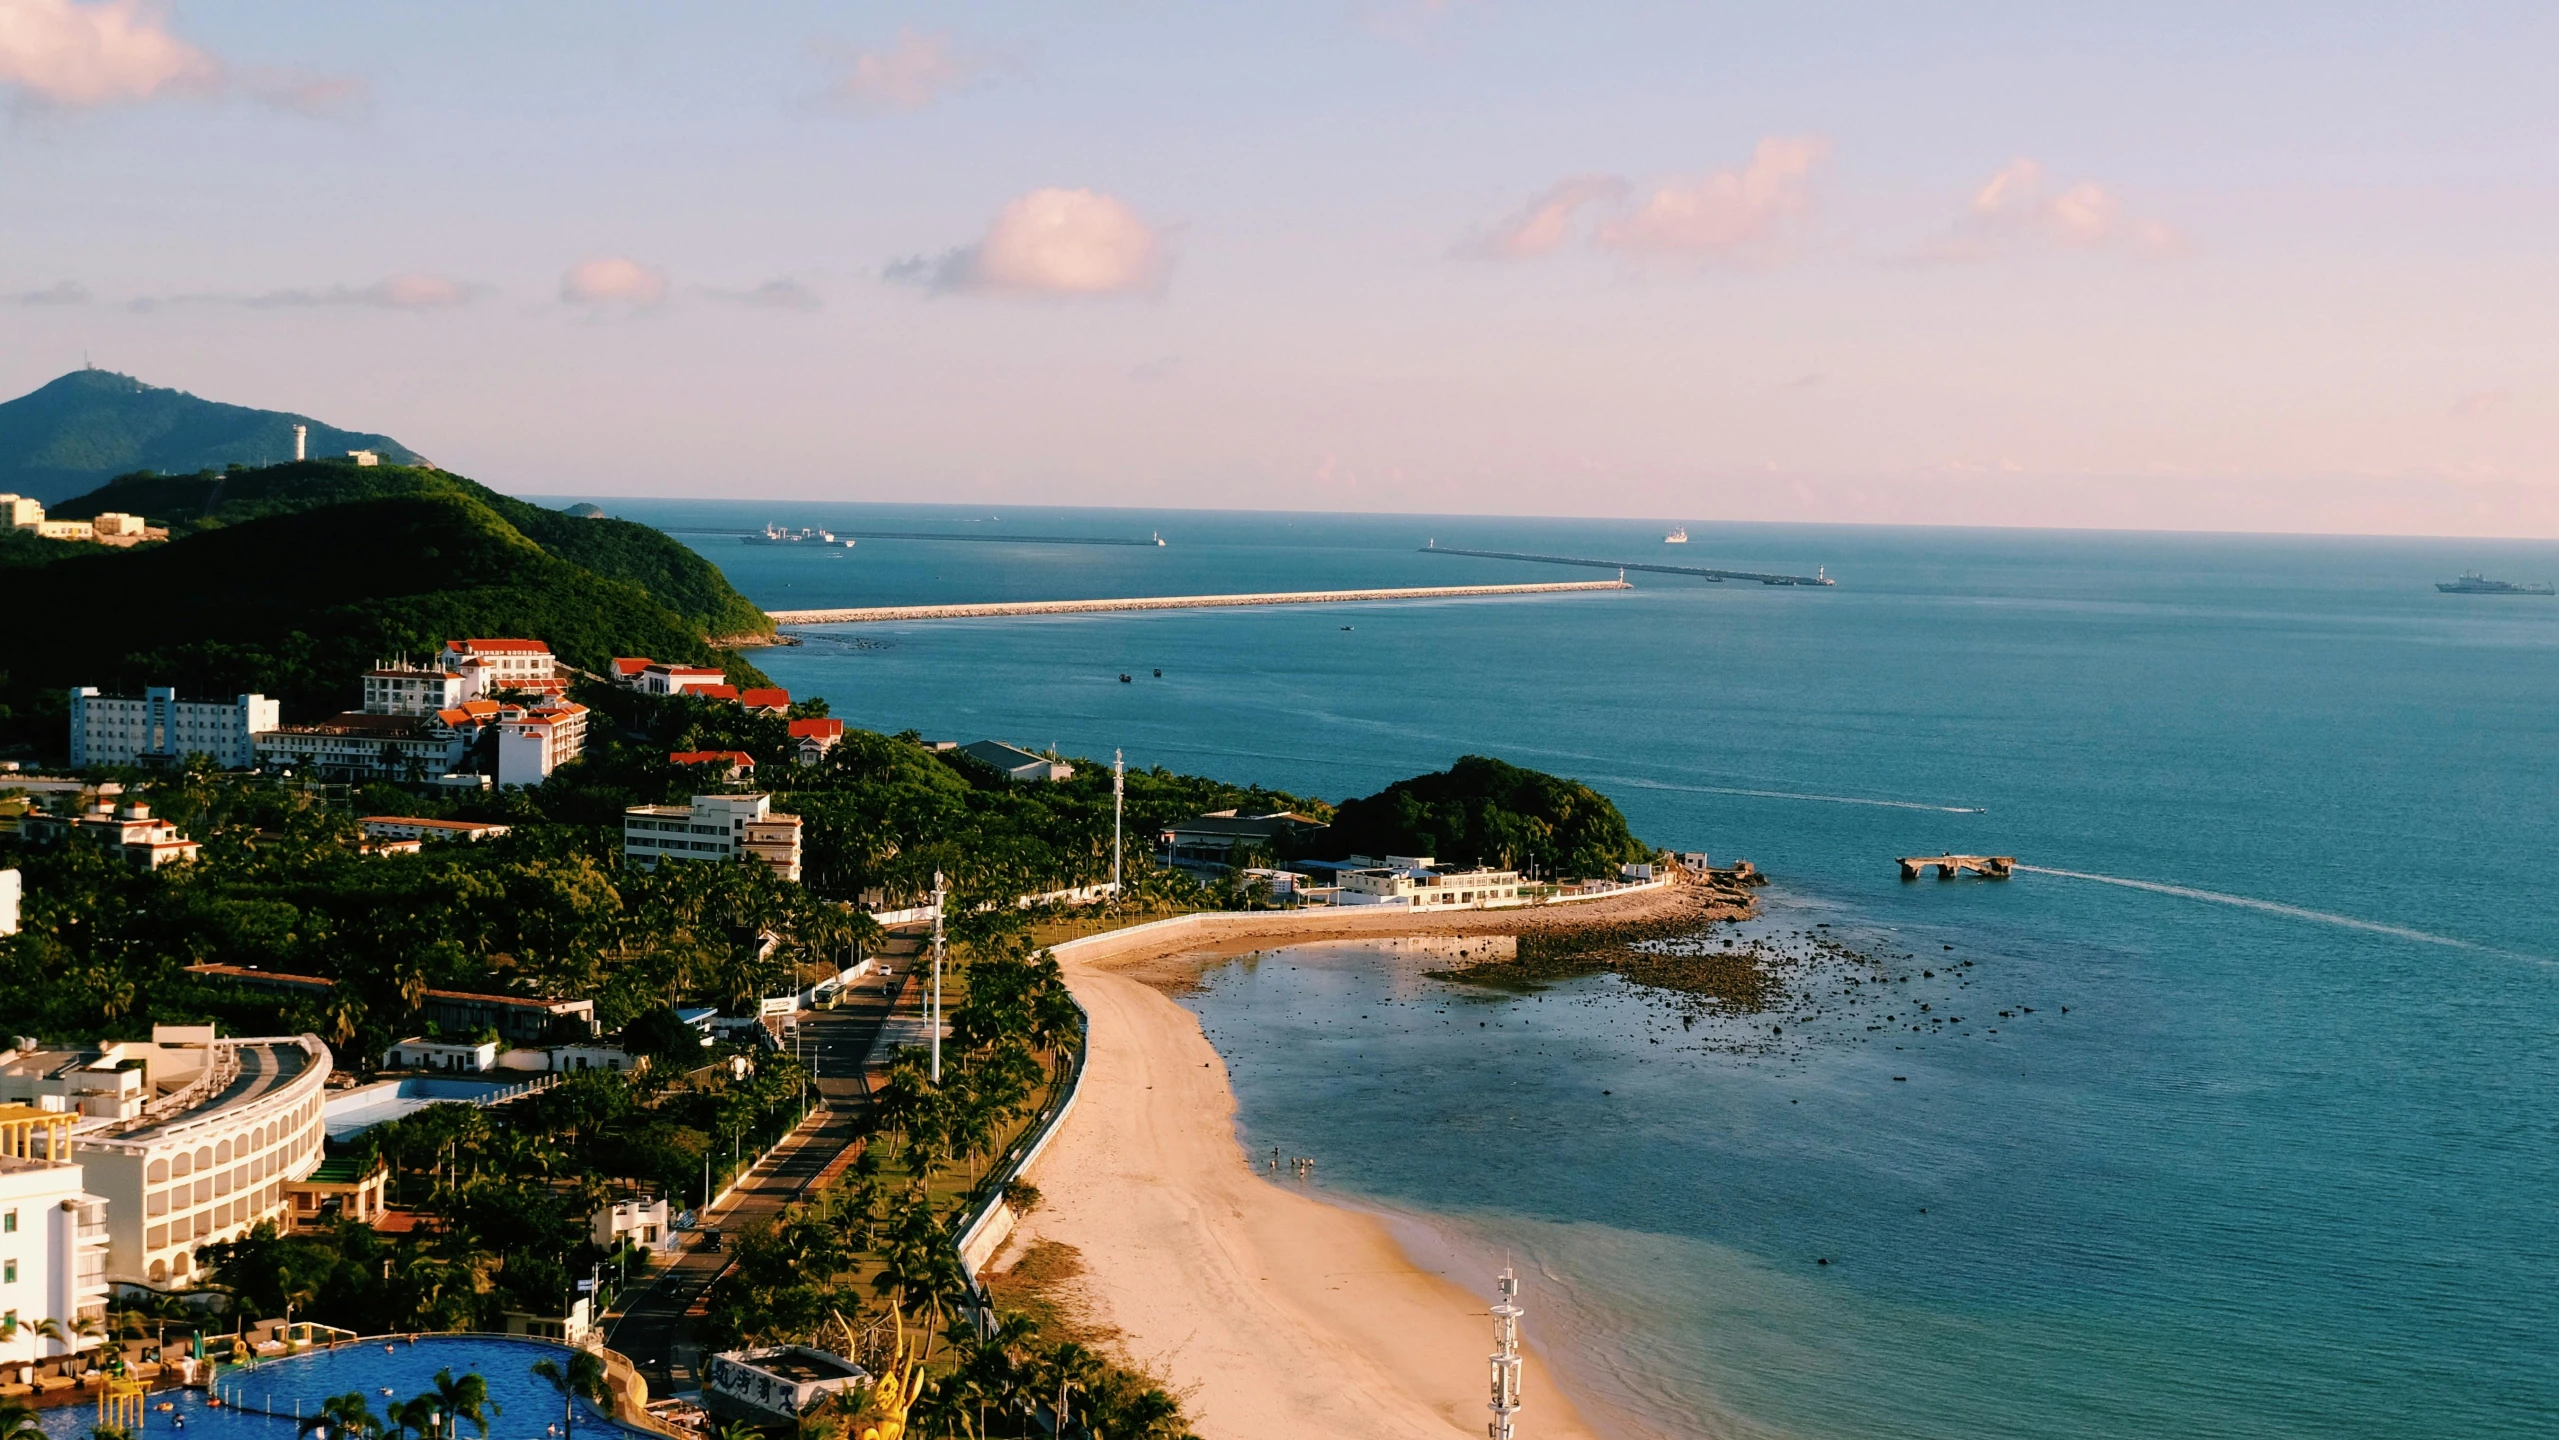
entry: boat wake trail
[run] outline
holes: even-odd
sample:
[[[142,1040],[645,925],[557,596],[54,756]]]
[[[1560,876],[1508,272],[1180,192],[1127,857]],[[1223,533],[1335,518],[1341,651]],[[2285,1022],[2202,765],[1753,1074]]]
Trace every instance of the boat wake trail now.
[[[1964,807],[1895,800],[1728,787],[1685,785],[1616,776],[1597,777],[1636,787],[1682,792],[1793,800],[1954,814],[1987,814],[1985,807]]]
[[[2424,943],[2489,953],[2504,953],[2473,942],[2392,925],[2265,900],[2163,883],[2018,864],[2016,871],[2111,885],[2238,907]]]

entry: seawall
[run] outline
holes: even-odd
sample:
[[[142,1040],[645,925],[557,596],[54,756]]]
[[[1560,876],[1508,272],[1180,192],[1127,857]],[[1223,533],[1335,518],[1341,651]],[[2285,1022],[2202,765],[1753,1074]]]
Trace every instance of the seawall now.
[[[1016,602],[768,611],[777,625],[845,624],[938,619],[992,618],[1029,615],[1445,599],[1626,590],[1634,587],[1621,580],[1584,582],[1371,589]]]

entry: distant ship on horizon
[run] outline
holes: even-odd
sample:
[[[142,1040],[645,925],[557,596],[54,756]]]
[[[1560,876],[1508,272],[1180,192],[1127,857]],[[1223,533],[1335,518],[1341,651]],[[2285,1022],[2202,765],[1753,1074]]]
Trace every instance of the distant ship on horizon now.
[[[2451,582],[2436,582],[2438,592],[2453,594],[2516,595],[2549,596],[2559,592],[2550,582],[2535,585],[2488,579],[2474,570]]]
[[[851,538],[839,539],[829,531],[814,528],[788,529],[768,523],[762,533],[742,536],[743,543],[755,545],[807,545],[854,547],[856,542]]]
[[[1690,541],[1686,530],[1682,527],[1671,530],[1664,538],[1664,544],[1685,544]]]

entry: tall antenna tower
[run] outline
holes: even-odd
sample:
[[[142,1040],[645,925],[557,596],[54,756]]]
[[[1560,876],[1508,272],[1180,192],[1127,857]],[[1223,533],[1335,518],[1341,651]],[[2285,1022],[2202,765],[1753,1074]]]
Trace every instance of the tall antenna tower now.
[[[1112,895],[1112,905],[1115,910],[1120,905],[1122,886],[1122,818],[1124,806],[1124,759],[1122,750],[1114,749],[1114,849]]]
[[[944,914],[947,890],[943,874],[937,869],[935,879],[934,929],[932,939],[932,975],[928,1023],[931,1049],[931,1080],[937,1087],[941,1082],[942,992],[942,977],[944,964]]]
[[[293,427],[295,446],[294,460],[299,461],[307,460],[307,426],[298,424]]]
[[[1514,1271],[1506,1266],[1496,1280],[1500,1298],[1491,1308],[1496,1346],[1490,1357],[1490,1409],[1495,1417],[1486,1427],[1490,1440],[1515,1440],[1514,1417],[1521,1408],[1522,1359],[1518,1338],[1518,1324],[1523,1311],[1516,1303],[1518,1284]]]

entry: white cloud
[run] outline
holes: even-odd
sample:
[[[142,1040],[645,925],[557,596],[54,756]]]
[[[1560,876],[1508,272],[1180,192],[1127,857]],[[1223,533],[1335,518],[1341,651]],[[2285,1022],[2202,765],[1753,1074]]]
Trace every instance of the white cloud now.
[[[1578,215],[1590,205],[1619,201],[1628,191],[1627,181],[1612,175],[1585,175],[1562,180],[1484,232],[1458,245],[1457,253],[1466,257],[1504,260],[1529,258],[1551,253],[1573,240]]]
[[[1832,148],[1826,140],[1807,136],[1762,138],[1746,165],[1695,179],[1664,181],[1639,196],[1627,180],[1614,175],[1582,175],[1560,181],[1507,217],[1456,247],[1457,255],[1510,261],[1556,253],[1576,240],[1586,211],[1598,217],[1587,238],[1592,245],[1622,254],[1699,263],[1764,264],[1785,260],[1816,207],[1811,180]]]
[[[934,289],[1048,296],[1096,296],[1160,292],[1170,267],[1163,235],[1120,199],[1086,189],[1046,188],[1018,197],[997,214],[977,245],[957,248],[937,257],[913,257],[890,264],[885,273],[888,279],[925,284]]]
[[[261,102],[314,115],[343,114],[364,104],[367,89],[361,79],[313,75],[294,70],[254,68],[232,75],[221,59],[171,32],[160,9],[139,0],[0,0],[0,86],[15,90],[22,103],[67,109],[138,103],[173,95],[213,97],[235,89]]]
[[[2123,245],[2148,254],[2164,254],[2183,249],[2184,237],[2161,221],[2129,218],[2119,197],[2101,185],[2085,179],[2055,194],[2048,192],[2044,167],[2022,156],[2000,168],[1976,190],[1958,227],[1922,249],[1920,259],[1947,262],[1985,261],[2006,248],[2035,241],[2084,251]]]
[[[853,50],[824,46],[820,49],[836,62],[838,72],[825,91],[829,100],[856,109],[872,111],[910,111],[925,108],[945,94],[966,86],[978,76],[982,66],[957,52],[949,36],[904,29],[888,48]]]
[[[618,255],[588,259],[565,272],[561,284],[561,299],[566,303],[592,306],[621,305],[637,308],[653,307],[665,301],[670,287],[664,271]]]
[[[1815,137],[1769,137],[1759,142],[1748,165],[1692,181],[1666,183],[1656,189],[1633,212],[1601,226],[1597,243],[1621,251],[1731,263],[1766,263],[1783,258],[1798,228],[1814,209],[1810,178],[1830,152],[1829,142]]]

